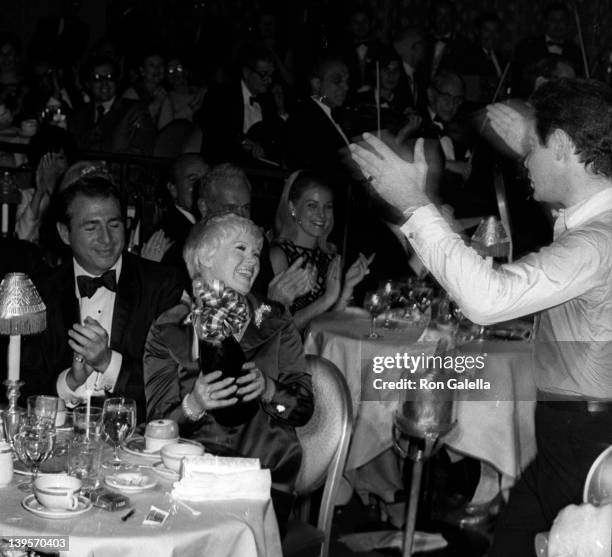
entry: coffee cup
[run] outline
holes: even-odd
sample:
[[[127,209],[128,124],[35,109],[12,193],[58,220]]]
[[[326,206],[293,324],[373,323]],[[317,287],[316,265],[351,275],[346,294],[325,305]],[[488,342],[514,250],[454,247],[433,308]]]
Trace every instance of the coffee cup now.
[[[81,480],[67,475],[50,474],[39,476],[34,483],[34,493],[40,504],[49,509],[56,510],[74,510],[78,507],[79,501],[79,494],[82,484]]]
[[[177,443],[179,439],[178,432],[178,425],[174,420],[164,419],[160,419],[158,420],[154,420],[148,423],[145,430],[145,447],[148,452],[160,451],[165,445]]]

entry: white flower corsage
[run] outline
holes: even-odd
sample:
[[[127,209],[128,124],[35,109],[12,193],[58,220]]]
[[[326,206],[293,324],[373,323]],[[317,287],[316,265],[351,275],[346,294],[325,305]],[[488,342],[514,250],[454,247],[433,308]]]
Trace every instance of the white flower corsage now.
[[[267,313],[270,313],[272,308],[268,305],[262,304],[255,310],[254,317],[254,323],[257,328],[261,328],[260,327],[264,318]]]

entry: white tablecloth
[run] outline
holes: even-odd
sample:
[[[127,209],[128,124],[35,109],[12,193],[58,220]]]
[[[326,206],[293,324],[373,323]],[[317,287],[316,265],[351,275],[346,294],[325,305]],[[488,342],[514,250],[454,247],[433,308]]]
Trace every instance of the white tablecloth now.
[[[383,340],[372,340],[362,337],[368,331],[368,320],[365,314],[350,310],[344,313],[328,313],[314,320],[305,339],[305,349],[307,353],[323,356],[333,362],[345,374],[352,397],[355,419],[352,439],[346,469],[350,472],[361,468],[359,476],[348,473],[359,492],[368,489],[390,502],[394,490],[402,487],[400,467],[389,451],[392,446],[393,413],[399,406],[398,393],[393,391],[381,391],[382,402],[362,401],[362,366],[376,355],[386,356],[404,352],[416,355],[433,353],[437,342],[418,340],[425,338],[435,339],[435,335],[423,334],[422,328],[409,328],[391,331],[382,330]],[[485,366],[479,376],[490,381],[492,387],[485,401],[480,393],[470,392],[460,395],[455,405],[457,424],[446,440],[449,447],[459,452],[490,463],[503,475],[504,487],[511,485],[535,454],[534,420],[535,388],[531,371],[531,348],[528,343],[516,341],[487,341],[466,345],[462,350],[471,354],[485,354]]]
[[[162,527],[141,525],[152,504],[164,510],[171,509],[171,501],[168,495],[172,488],[170,481],[161,479],[156,487],[146,492],[128,495],[136,512],[128,521],[122,523],[121,518],[127,511],[110,512],[95,508],[75,518],[56,520],[41,518],[24,509],[20,504],[25,495],[15,484],[24,477],[15,476],[12,484],[5,488],[0,488],[0,532],[2,536],[37,536],[64,535],[69,536],[69,551],[60,554],[69,557],[255,557],[281,557],[282,553],[277,523],[271,501],[220,501],[200,503],[189,502],[190,506],[201,511],[202,515],[195,517],[179,504],[175,513],[170,515]]]

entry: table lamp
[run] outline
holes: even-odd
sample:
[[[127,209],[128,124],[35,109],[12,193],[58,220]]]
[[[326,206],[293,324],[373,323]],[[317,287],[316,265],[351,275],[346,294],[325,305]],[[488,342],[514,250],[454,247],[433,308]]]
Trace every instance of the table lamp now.
[[[27,275],[23,273],[10,273],[5,276],[0,284],[0,335],[10,335],[8,355],[8,377],[4,383],[7,388],[7,397],[9,404],[6,414],[7,424],[11,434],[18,416],[17,403],[20,392],[20,388],[23,383],[19,378],[20,368],[20,348],[21,336],[33,334],[43,331],[46,327],[46,308],[39,294],[34,285]]]
[[[479,224],[471,239],[471,244],[474,249],[492,265],[494,257],[501,257],[508,258],[510,254],[510,238],[502,222],[496,216],[489,216],[482,219]]]

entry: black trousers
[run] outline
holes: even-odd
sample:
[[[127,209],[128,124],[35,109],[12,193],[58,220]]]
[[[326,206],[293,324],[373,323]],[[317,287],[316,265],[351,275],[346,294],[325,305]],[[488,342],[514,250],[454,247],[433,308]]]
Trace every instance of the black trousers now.
[[[587,474],[596,457],[612,443],[612,411],[589,413],[585,404],[568,402],[538,402],[535,416],[537,455],[535,459],[528,467],[511,492],[509,501],[499,519],[489,557],[524,557],[535,556],[534,539],[537,533],[550,530],[553,520],[561,509],[570,504],[582,503],[582,494]]]

